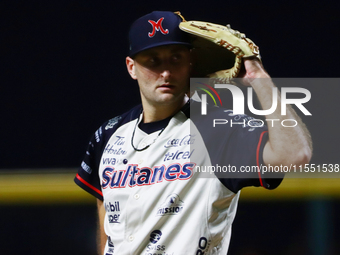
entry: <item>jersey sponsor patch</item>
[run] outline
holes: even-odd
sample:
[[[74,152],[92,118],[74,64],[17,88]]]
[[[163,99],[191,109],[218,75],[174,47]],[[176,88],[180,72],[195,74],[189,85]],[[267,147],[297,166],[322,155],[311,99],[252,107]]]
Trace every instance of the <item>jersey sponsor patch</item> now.
[[[162,232],[159,230],[154,230],[150,235],[150,242],[154,244],[157,243],[160,239],[162,235]]]
[[[112,255],[114,252],[114,245],[112,241],[110,236],[107,237],[108,247],[109,247],[107,253],[104,255]]]
[[[164,156],[164,157],[163,161],[176,160],[182,160],[180,159],[188,160],[191,156],[195,150],[195,149],[191,150],[183,151],[178,150],[174,152],[172,151],[168,151]]]
[[[105,210],[107,213],[108,222],[111,223],[121,223],[119,222],[120,214],[120,206],[119,201],[116,201],[112,203],[111,202],[107,203],[105,201],[104,206]]]
[[[162,234],[161,230],[155,230],[153,231],[152,231],[149,237],[150,237],[150,244],[148,244],[146,249],[147,253],[145,253],[146,255],[151,254],[155,254],[152,252],[160,252],[165,251],[166,246],[158,243],[159,242],[161,238],[163,233]],[[153,253],[148,253],[151,252]],[[162,254],[164,254],[163,252]]]
[[[100,142],[102,134],[102,127],[100,127],[95,133],[95,139],[97,143]]]
[[[194,144],[196,135],[189,134],[183,137],[178,139],[174,138],[168,140],[164,146],[165,148],[178,147],[189,145],[189,146]]]
[[[119,147],[117,148],[115,144],[107,144],[107,145],[104,150],[103,153],[103,154],[120,155],[126,155],[127,151],[125,150],[121,147]]]
[[[113,128],[119,121],[122,117],[121,116],[117,116],[117,117],[110,119],[105,127],[105,131],[106,130]]]
[[[184,205],[183,207],[184,202],[180,199],[179,195],[175,193],[171,193],[166,199],[158,208],[157,211],[157,216],[174,215],[176,215],[183,211]]]
[[[201,255],[205,254],[205,253],[209,248],[211,241],[207,241],[209,240],[205,237],[204,236],[200,237],[198,244],[198,248],[196,253],[197,255]]]
[[[82,160],[81,166],[83,170],[89,174],[93,173],[92,172],[92,170],[90,166],[88,165],[83,161]]]

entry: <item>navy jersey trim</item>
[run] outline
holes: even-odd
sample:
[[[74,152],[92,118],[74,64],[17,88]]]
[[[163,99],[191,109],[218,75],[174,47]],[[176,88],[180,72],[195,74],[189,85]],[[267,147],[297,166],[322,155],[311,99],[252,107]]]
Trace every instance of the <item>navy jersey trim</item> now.
[[[101,185],[98,171],[102,154],[110,138],[119,127],[138,118],[140,114],[142,109],[141,105],[137,105],[137,106],[128,111],[123,114],[111,119],[103,124],[92,136],[82,163],[78,170],[78,173],[74,179],[75,183],[83,189],[92,195],[101,200],[103,200],[103,197],[101,189]]]
[[[103,201],[103,196],[102,191],[98,189],[86,181],[78,174],[77,174],[74,180],[76,184],[94,196],[99,199]]]

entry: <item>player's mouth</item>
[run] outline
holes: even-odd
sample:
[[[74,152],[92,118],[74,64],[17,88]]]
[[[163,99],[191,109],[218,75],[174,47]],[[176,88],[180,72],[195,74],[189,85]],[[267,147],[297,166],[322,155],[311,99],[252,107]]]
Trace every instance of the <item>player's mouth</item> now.
[[[157,87],[157,88],[162,90],[163,91],[168,91],[172,90],[176,88],[177,87],[171,84],[166,83],[164,84],[163,84]]]

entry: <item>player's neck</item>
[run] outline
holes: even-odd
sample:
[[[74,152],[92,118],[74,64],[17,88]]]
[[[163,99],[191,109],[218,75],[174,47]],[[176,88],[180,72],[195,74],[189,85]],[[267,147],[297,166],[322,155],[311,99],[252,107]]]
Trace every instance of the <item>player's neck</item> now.
[[[178,112],[180,111],[180,110],[189,99],[188,97],[185,97],[183,101],[179,104],[173,105],[162,105],[154,106],[146,104],[143,104],[143,121],[144,123],[148,123],[162,120],[174,115]]]

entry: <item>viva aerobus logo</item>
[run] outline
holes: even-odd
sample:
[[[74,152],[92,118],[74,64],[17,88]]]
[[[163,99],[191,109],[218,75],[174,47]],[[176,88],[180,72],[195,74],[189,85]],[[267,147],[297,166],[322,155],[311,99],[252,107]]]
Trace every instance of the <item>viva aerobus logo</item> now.
[[[235,85],[227,84],[215,84],[214,87],[202,82],[195,82],[200,85],[194,87],[206,93],[201,93],[201,115],[207,115],[207,95],[210,96],[216,106],[218,106],[216,98],[217,98],[221,106],[223,106],[221,98],[215,89],[226,89],[230,90],[233,100],[232,115],[244,115],[245,111],[244,107],[245,103],[245,97],[242,90]],[[310,116],[312,115],[303,104],[307,103],[311,99],[311,95],[310,91],[304,88],[294,87],[281,87],[281,96],[280,100],[281,104],[281,115],[284,116],[287,114],[287,105],[294,105],[306,116]],[[267,116],[273,113],[277,109],[278,103],[278,88],[276,87],[272,88],[272,106],[268,109],[255,109],[253,102],[253,87],[247,87],[247,105],[250,112],[255,115],[262,116]],[[229,124],[232,126],[234,124],[242,124],[245,126],[256,127],[264,125],[264,121],[260,119],[254,119],[254,118],[247,121],[239,122],[233,122],[226,119],[214,119],[213,124],[214,127],[220,124]],[[294,119],[286,119],[282,120],[276,119],[265,119],[270,125],[274,126],[277,121],[280,121],[282,126],[285,127],[295,127],[299,123]],[[300,98],[288,98],[288,93],[298,93],[304,96]]]

